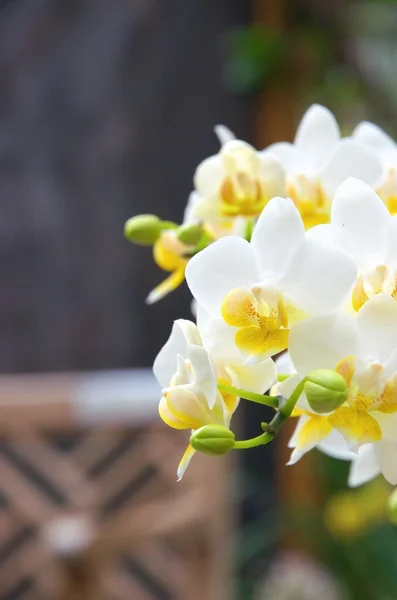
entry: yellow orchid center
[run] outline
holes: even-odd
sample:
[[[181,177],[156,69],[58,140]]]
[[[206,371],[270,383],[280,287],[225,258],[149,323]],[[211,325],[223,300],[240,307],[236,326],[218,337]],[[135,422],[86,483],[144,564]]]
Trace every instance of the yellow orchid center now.
[[[291,458],[300,457],[303,453],[312,448],[326,438],[334,427],[338,430],[352,447],[381,440],[382,432],[379,423],[371,413],[377,411],[385,413],[392,413],[397,412],[397,374],[386,380],[383,365],[377,362],[372,362],[364,368],[356,369],[356,357],[350,356],[340,361],[335,370],[344,378],[349,389],[349,395],[346,403],[327,416],[319,415],[307,410],[296,407],[292,415],[294,417],[303,416],[307,418],[296,435],[296,447]]]
[[[231,147],[227,146],[221,151],[221,156],[226,175],[219,187],[219,195],[221,202],[221,212],[224,217],[234,217],[239,216],[252,217],[259,216],[270,197],[266,190],[266,181],[260,177],[260,161],[254,149],[244,144],[244,145]]]
[[[319,180],[310,178],[302,174],[300,174],[295,177],[287,181],[287,194],[293,201],[300,213],[306,229],[308,229],[316,225],[328,223],[330,219],[330,203]]]
[[[385,265],[378,265],[377,267],[370,271],[359,276],[353,289],[352,296],[352,304],[355,311],[357,311],[373,296],[380,293],[387,293],[397,300],[397,275],[394,270]]]
[[[245,354],[262,356],[274,354],[287,348],[289,331],[288,326],[288,312],[281,296],[276,290],[266,294],[258,287],[250,290],[246,288],[237,288],[228,293],[222,304],[221,310],[223,318],[227,324],[237,328],[235,339],[236,344]]]
[[[393,215],[397,214],[397,168],[391,166],[386,172],[381,182],[376,190],[377,193],[387,207],[392,216]]]
[[[339,408],[328,417],[330,424],[337,429],[349,439],[353,439],[360,444],[370,442],[379,441],[382,437],[381,429],[376,419],[369,413],[376,411],[387,413],[397,412],[397,375],[386,381],[383,365],[377,362],[373,362],[357,371],[355,357],[347,357],[340,362],[336,369],[345,379],[349,387],[349,393],[347,404]]]

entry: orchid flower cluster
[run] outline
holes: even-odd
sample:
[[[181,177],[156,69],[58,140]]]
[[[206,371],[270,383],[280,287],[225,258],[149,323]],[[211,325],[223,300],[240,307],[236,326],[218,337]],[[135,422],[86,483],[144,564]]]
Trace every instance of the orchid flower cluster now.
[[[186,280],[195,301],[195,321],[176,320],[168,340],[156,358],[153,371],[163,390],[159,405],[160,418],[172,428],[191,431],[190,442],[177,470],[180,479],[196,450],[219,457],[233,449],[251,448],[271,442],[287,418],[299,418],[291,442],[291,465],[315,447],[336,458],[351,461],[349,484],[356,487],[380,473],[392,484],[397,484],[397,214],[397,144],[378,127],[369,123],[360,123],[350,137],[342,138],[335,117],[325,108],[314,104],[303,117],[293,143],[279,142],[260,152],[237,138],[223,126],[215,128],[221,144],[220,153],[203,161],[197,168],[182,226],[151,215],[141,215],[126,222],[125,234],[131,241],[152,246],[156,263],[171,275],[148,295],[148,303],[154,302]],[[271,419],[258,425],[258,437],[238,441],[229,426],[240,401],[254,401],[275,411]]]

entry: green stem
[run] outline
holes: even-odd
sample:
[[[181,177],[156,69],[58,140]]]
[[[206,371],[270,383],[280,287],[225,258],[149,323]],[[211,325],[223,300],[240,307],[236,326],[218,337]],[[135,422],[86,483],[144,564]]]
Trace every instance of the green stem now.
[[[285,420],[291,416],[293,410],[303,391],[307,378],[304,378],[296,387],[284,405],[280,409],[280,413]]]
[[[258,436],[249,440],[239,441],[235,441],[234,449],[247,449],[259,446],[260,445],[264,445],[270,442],[274,439],[274,435],[268,432],[266,432]]]
[[[283,424],[291,415],[294,408],[299,398],[303,391],[305,382],[307,378],[304,378],[296,387],[290,396],[285,402],[277,411],[270,423],[263,423],[262,426],[264,430],[264,433],[254,438],[241,441],[236,441],[234,447],[236,449],[244,449],[251,448],[266,444],[270,442],[275,438]]]
[[[256,403],[278,409],[279,401],[278,397],[268,396],[248,391],[231,386],[222,383],[218,383],[218,388],[222,393],[222,391]]]

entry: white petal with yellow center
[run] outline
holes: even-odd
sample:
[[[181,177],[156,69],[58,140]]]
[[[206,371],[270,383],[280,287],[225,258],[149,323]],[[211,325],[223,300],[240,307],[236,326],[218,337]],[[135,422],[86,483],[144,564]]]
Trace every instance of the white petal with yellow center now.
[[[169,339],[159,353],[154,364],[154,373],[159,382],[163,387],[162,397],[159,404],[159,413],[164,422],[175,429],[186,429],[195,430],[205,425],[213,424],[229,427],[231,415],[237,406],[236,398],[232,403],[226,403],[218,390],[218,374],[212,358],[208,352],[203,346],[200,334],[196,326],[189,321],[181,320],[175,322]],[[178,470],[180,478],[193,455],[193,450],[189,447]]]
[[[349,295],[356,276],[355,262],[346,252],[334,246],[324,244],[305,236],[301,218],[290,200],[275,198],[267,205],[258,221],[251,244],[241,239],[232,237],[218,241],[191,259],[186,271],[186,278],[193,295],[206,312],[213,317],[221,316],[228,325],[237,329],[235,333],[235,344],[250,359],[259,360],[281,351],[287,347],[290,327],[313,312],[318,313],[329,311],[343,303]]]
[[[252,246],[245,240],[237,237],[229,237],[217,241],[196,255],[190,260],[186,270],[186,279],[193,296],[206,312],[213,316],[220,316],[221,305],[225,296],[230,290],[242,286],[250,287],[254,282],[259,280],[259,271]]]
[[[338,189],[333,204],[331,218],[331,225],[316,227],[310,232],[310,237],[321,239],[323,235],[328,244],[333,244],[347,251],[355,259],[358,270],[358,275],[352,292],[351,301],[352,309],[357,311],[372,297],[381,293],[387,293],[397,300],[397,220],[391,217],[384,204],[373,190],[364,183],[353,178],[349,178]]]
[[[313,226],[329,222],[332,199],[338,186],[349,176],[353,176],[373,186],[379,178],[382,171],[381,161],[373,152],[357,141],[349,139],[341,140],[338,126],[334,117],[327,108],[317,105],[312,105],[305,114],[298,129],[294,144],[290,144],[283,142],[272,145],[268,149],[279,157],[286,171],[286,182],[287,192],[298,208],[302,216],[307,229]]]
[[[218,224],[225,220],[232,220],[239,217],[252,218],[257,218],[269,200],[276,195],[285,195],[285,181],[284,170],[278,158],[270,153],[259,153],[251,146],[245,142],[230,138],[226,130],[218,128],[222,146],[219,154],[209,158],[202,162],[197,169],[194,179],[195,189],[199,197],[194,210],[195,216],[208,224]]]

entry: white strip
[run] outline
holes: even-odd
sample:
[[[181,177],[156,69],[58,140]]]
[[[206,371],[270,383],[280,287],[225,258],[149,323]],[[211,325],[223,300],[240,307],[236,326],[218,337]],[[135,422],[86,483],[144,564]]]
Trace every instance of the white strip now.
[[[161,397],[161,389],[150,369],[135,369],[133,370],[107,371],[77,376],[71,399],[72,407],[76,420],[82,424],[90,426],[112,424],[137,425],[156,419],[158,403]]]
[[[224,125],[217,125],[214,127],[214,131],[216,135],[217,136],[221,146],[222,146],[231,141],[236,139],[234,133]]]

